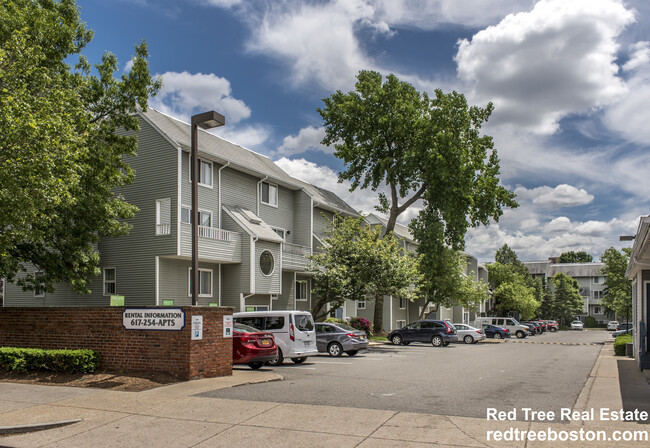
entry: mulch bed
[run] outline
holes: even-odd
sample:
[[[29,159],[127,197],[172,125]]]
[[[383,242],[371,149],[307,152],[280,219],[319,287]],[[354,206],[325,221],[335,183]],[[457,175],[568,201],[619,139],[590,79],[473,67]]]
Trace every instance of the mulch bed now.
[[[24,373],[0,371],[0,381],[7,382],[77,387],[84,387],[124,391],[142,391],[181,381],[178,378],[170,374],[162,372],[134,372],[125,373],[100,371],[93,373],[33,372]]]

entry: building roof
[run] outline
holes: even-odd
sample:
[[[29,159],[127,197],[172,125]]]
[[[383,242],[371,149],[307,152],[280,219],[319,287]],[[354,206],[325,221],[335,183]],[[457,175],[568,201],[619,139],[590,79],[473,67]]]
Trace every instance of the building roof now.
[[[536,261],[532,262],[522,262],[532,275],[546,274],[548,269],[551,262],[549,261]]]
[[[646,216],[640,218],[633,245],[629,263],[626,272],[626,276],[631,280],[639,269],[650,269],[650,216]]]
[[[550,264],[548,271],[548,277],[551,277],[558,273],[563,273],[574,278],[581,277],[590,277],[603,276],[601,270],[605,267],[605,263],[559,263],[555,264]]]
[[[280,243],[284,241],[273,229],[260,218],[251,211],[238,206],[234,207],[223,205],[223,209],[249,234],[262,240]]]
[[[295,179],[290,176],[266,156],[255,152],[205,131],[199,128],[198,136],[200,157],[208,158],[222,164],[230,163],[236,169],[262,178],[266,176],[271,180],[287,188],[295,190],[302,188]],[[149,107],[146,113],[141,111],[138,113],[157,128],[179,147],[188,153],[191,149],[190,125]]]
[[[230,163],[233,168],[260,178],[267,176],[271,180],[287,188],[294,190],[304,189],[314,199],[315,205],[328,210],[348,215],[360,216],[356,211],[334,193],[290,176],[266,156],[255,152],[205,131],[199,128],[199,150],[201,157],[207,157],[222,164]],[[149,107],[148,111],[138,113],[153,125],[177,146],[188,152],[191,150],[190,131],[190,125]]]

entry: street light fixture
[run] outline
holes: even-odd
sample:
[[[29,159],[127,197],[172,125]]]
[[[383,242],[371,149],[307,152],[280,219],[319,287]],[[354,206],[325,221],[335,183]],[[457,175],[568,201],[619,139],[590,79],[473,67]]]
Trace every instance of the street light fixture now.
[[[198,166],[198,128],[207,129],[225,125],[225,117],[214,111],[208,111],[191,117],[191,146],[190,169],[192,180],[191,194],[192,202],[191,208],[192,232],[192,305],[197,307],[198,303],[199,274],[198,265],[198,181],[200,170]]]

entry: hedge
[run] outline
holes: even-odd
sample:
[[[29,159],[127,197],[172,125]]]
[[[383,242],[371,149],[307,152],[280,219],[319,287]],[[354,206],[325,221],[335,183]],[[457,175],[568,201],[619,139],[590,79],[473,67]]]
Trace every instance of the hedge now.
[[[33,371],[51,371],[75,373],[76,372],[93,372],[98,368],[99,362],[99,354],[91,350],[49,350],[26,348],[0,347],[0,369],[8,371],[24,372]]]
[[[615,339],[614,346],[615,356],[626,356],[626,343],[633,343],[633,338],[632,334],[622,334]]]

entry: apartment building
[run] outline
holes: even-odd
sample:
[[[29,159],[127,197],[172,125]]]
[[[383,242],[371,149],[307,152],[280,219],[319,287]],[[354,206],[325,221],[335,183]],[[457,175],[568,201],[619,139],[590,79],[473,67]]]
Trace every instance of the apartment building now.
[[[577,281],[579,288],[579,292],[584,302],[582,318],[589,316],[594,317],[598,323],[605,323],[610,320],[610,316],[607,316],[605,307],[602,302],[602,298],[604,294],[606,277],[602,273],[605,263],[556,263],[552,260],[545,261],[523,262],[533,277],[541,280],[552,289],[553,287],[551,280],[556,273],[563,273],[573,278]]]
[[[199,131],[199,162],[196,170],[199,184],[199,305],[231,306],[236,310],[311,309],[310,274],[306,271],[309,256],[318,245],[327,223],[336,213],[346,216],[358,216],[357,212],[334,194],[291,177],[266,157],[206,132]],[[139,112],[138,153],[126,161],[136,170],[135,182],[119,190],[129,203],[136,205],[140,210],[130,222],[134,228],[124,237],[102,239],[98,244],[102,274],[90,283],[90,295],[77,295],[64,284],[57,285],[54,294],[40,290],[24,292],[14,285],[6,285],[3,306],[109,306],[111,296],[123,296],[125,306],[191,305],[191,204],[190,125],[153,110]]]

